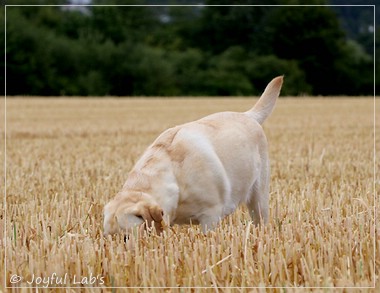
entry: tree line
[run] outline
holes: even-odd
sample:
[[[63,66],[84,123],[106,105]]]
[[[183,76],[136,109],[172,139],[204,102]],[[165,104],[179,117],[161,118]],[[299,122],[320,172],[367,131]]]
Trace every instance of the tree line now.
[[[6,24],[6,95],[39,95],[54,96],[59,95],[102,96],[106,95],[123,96],[209,96],[258,95],[270,79],[277,75],[285,75],[284,95],[373,95],[373,34],[367,22],[353,37],[345,31],[336,11],[330,6],[184,6],[130,6],[126,7],[108,6],[92,6],[77,8],[50,6],[36,7],[7,7]],[[301,1],[267,0],[264,4],[328,4],[323,0]],[[239,1],[207,0],[206,5],[239,4]],[[150,3],[136,0],[127,2],[134,5]],[[256,0],[248,0],[243,4],[263,4]],[[31,0],[27,4],[42,3],[53,1]],[[66,0],[54,0],[54,4],[67,4]],[[99,0],[93,0],[92,4],[104,4]],[[364,7],[353,7],[353,9],[368,9]],[[107,0],[107,4],[119,2]]]

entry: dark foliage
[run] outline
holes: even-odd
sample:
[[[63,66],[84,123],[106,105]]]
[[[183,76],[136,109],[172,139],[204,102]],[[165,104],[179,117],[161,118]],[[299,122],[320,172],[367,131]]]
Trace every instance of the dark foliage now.
[[[135,96],[156,95],[162,96],[211,95],[258,95],[269,80],[275,76],[284,74],[286,78],[285,95],[373,95],[373,58],[371,52],[373,45],[367,15],[369,10],[356,11],[347,23],[340,22],[337,16],[350,13],[325,6],[179,6],[153,7],[149,6],[99,7],[91,6],[74,9],[66,7],[46,7],[8,6],[6,10],[6,95],[97,95]],[[220,1],[208,0],[206,4],[264,4],[256,0],[242,1]],[[284,0],[270,0],[265,4],[282,5]],[[44,0],[32,0],[28,4],[44,4]],[[315,0],[306,4],[325,4],[324,0]],[[126,2],[133,5],[145,3],[137,0]],[[354,19],[360,22],[362,29],[356,29]],[[293,0],[291,4],[304,4],[302,0]],[[55,0],[58,5],[64,4],[65,0]],[[104,4],[101,0],[93,0],[94,4]],[[121,4],[115,0],[106,4]],[[342,27],[351,31],[347,35]],[[4,24],[4,12],[0,16]]]

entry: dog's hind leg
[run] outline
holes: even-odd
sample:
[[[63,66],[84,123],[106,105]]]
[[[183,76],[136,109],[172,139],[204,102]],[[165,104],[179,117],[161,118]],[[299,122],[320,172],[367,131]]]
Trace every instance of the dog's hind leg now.
[[[259,225],[262,220],[265,225],[268,221],[269,217],[269,192],[265,191],[262,191],[262,189],[254,187],[251,193],[251,196],[249,201],[247,204],[248,210],[249,208],[250,215],[255,225]]]
[[[269,217],[269,180],[270,176],[269,165],[268,160],[264,160],[264,163],[260,171],[260,175],[253,185],[250,192],[250,196],[247,201],[247,206],[249,210],[252,219],[255,225],[259,225],[262,220],[264,224],[268,223]]]

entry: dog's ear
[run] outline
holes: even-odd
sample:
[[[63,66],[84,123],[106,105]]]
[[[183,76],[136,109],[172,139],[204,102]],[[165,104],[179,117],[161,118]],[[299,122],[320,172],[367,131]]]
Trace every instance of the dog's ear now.
[[[162,223],[161,222],[163,219],[163,210],[158,206],[150,206],[149,208],[149,212],[153,220],[158,223]]]
[[[161,222],[163,221],[163,211],[159,206],[155,205],[147,205],[142,215],[143,219],[147,222],[148,227],[152,227],[152,222],[157,232],[157,233],[161,233],[163,231],[163,227]]]

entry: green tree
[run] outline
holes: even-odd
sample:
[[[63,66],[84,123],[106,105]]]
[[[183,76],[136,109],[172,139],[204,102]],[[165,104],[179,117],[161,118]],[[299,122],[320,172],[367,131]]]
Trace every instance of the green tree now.
[[[203,11],[198,23],[194,24],[194,37],[191,41],[191,45],[197,47],[217,55],[232,46],[240,46],[250,51],[256,51],[260,46],[261,35],[265,35],[266,28],[265,24],[267,14],[277,7],[253,6],[240,7],[238,6],[207,6]],[[205,3],[212,5],[221,4],[237,4],[242,1],[222,1],[210,0]],[[244,1],[244,4],[257,4],[257,0]],[[277,4],[277,0],[270,0],[265,4]]]
[[[350,83],[350,77],[340,72],[345,62],[352,65],[358,65],[352,63],[349,58],[353,55],[348,52],[350,48],[348,48],[344,33],[341,29],[334,13],[326,7],[315,7],[305,6],[303,7],[282,7],[276,10],[271,16],[270,24],[271,30],[268,35],[266,48],[271,48],[274,55],[282,59],[298,60],[299,66],[306,74],[306,82],[313,85],[313,94],[320,94],[324,95],[333,94],[358,94],[357,90],[348,90],[346,85]],[[357,67],[357,69],[364,67]]]
[[[373,60],[357,42],[348,40],[340,28],[335,14],[327,7],[176,7],[92,7],[85,10],[72,10],[59,7],[7,7],[7,94],[63,95],[256,95],[274,75],[285,74],[287,81],[284,87],[284,93],[291,95],[302,93],[325,94],[352,94],[371,93]],[[207,4],[262,4],[260,0],[240,1],[222,1],[208,0]],[[118,4],[116,0],[104,3],[100,0],[93,0],[95,4]],[[264,4],[284,4],[284,0],[270,0]],[[302,0],[291,0],[293,4],[310,4]],[[126,4],[139,4],[143,1],[131,0]],[[314,0],[312,4],[322,4],[324,0]],[[54,2],[64,4],[63,0]]]
[[[310,94],[312,91],[312,87],[306,82],[305,73],[299,68],[298,63],[294,60],[288,60],[280,59],[273,55],[264,55],[266,56],[253,55],[246,64],[246,75],[249,79],[251,83],[259,89],[264,89],[269,80],[270,80],[275,76],[284,75],[286,80],[281,91],[283,95],[291,95]],[[256,94],[260,94],[260,92],[256,92]]]
[[[227,96],[234,95],[238,96],[245,95],[249,95],[253,93],[253,87],[246,75],[244,73],[244,58],[246,55],[245,51],[240,47],[231,47],[221,54],[211,58],[208,70],[206,71],[207,75],[202,84],[207,88],[209,94],[217,96]]]
[[[5,20],[5,8],[3,5],[0,9],[0,22],[3,24],[4,24]],[[0,32],[3,43],[5,44],[5,25],[2,25],[0,27]],[[3,73],[5,70],[5,61],[3,57],[0,62],[2,71]],[[0,81],[2,85],[5,85],[5,80],[5,76],[6,75],[2,74],[0,76]],[[5,56],[5,50],[3,45],[2,53],[3,52],[2,56]],[[4,87],[2,91],[5,96],[5,86]]]
[[[178,95],[203,96],[208,95],[208,89],[204,86],[205,81],[208,77],[206,75],[206,69],[208,62],[207,62],[204,54],[200,50],[196,49],[188,49],[183,51],[176,51],[171,53],[171,61],[173,65],[174,71],[173,77],[175,85],[176,86]]]
[[[110,40],[117,44],[127,41],[132,42],[149,42],[153,34],[153,33],[160,24],[159,20],[153,10],[145,6],[94,6],[90,8],[90,32],[96,35],[100,42]],[[143,3],[140,1],[131,1],[122,2],[124,4],[135,5]],[[112,1],[107,1],[107,4],[112,4]],[[95,3],[103,3],[100,1],[95,1]]]

